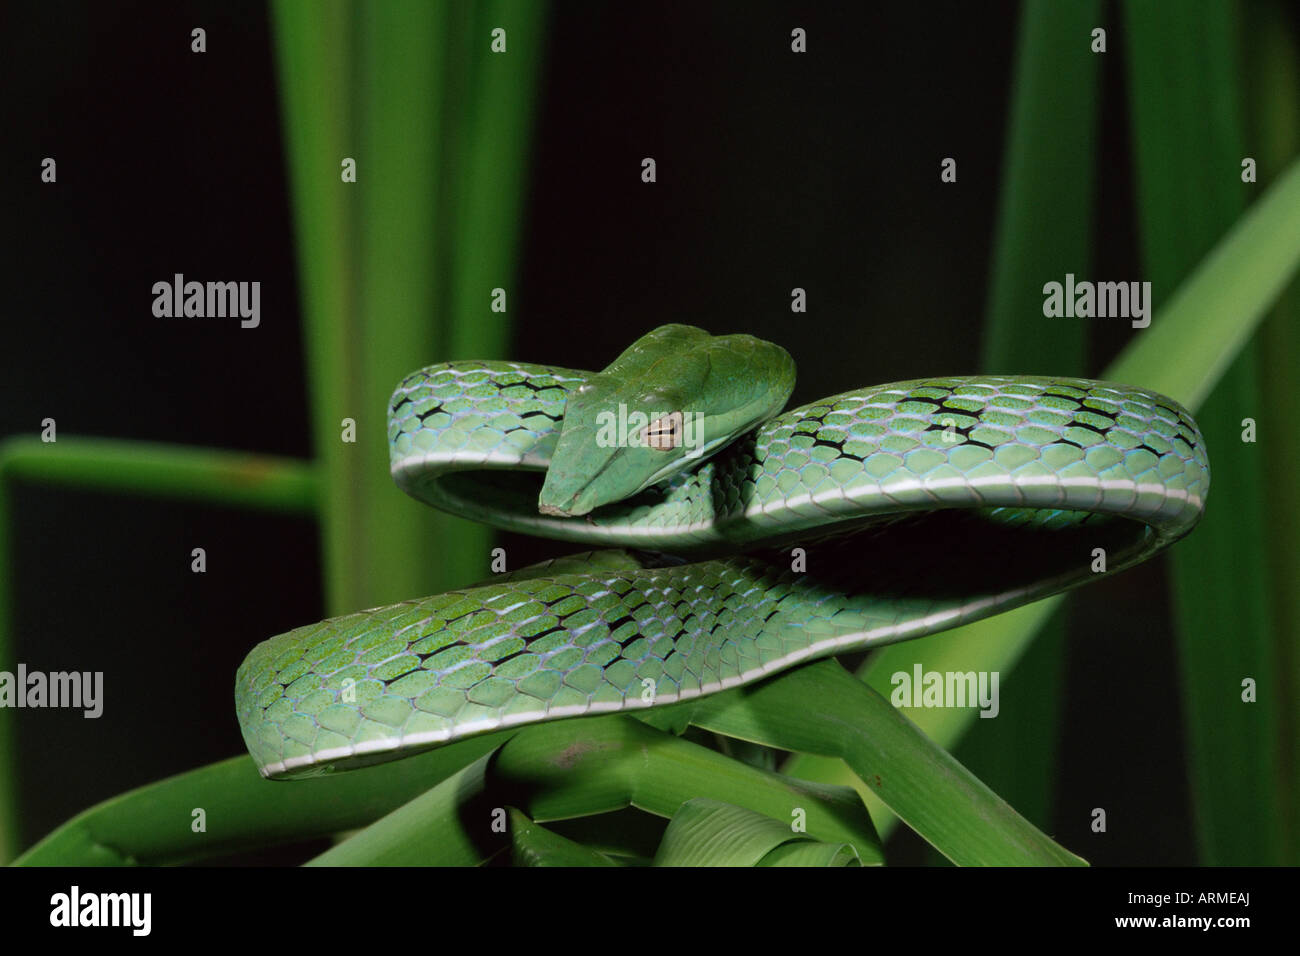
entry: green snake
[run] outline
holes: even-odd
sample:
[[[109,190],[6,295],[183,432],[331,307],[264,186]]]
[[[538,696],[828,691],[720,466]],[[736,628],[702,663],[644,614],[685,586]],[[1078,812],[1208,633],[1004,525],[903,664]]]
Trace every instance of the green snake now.
[[[465,361],[427,367],[401,381],[388,407],[391,472],[399,487],[422,502],[488,525],[601,548],[493,577],[488,583],[326,620],[272,638],[252,649],[236,675],[237,713],[245,743],[264,777],[293,776],[363,766],[494,729],[572,716],[658,706],[754,682],[803,661],[922,636],[1011,609],[1144,561],[1191,530],[1203,512],[1210,479],[1205,444],[1191,415],[1168,397],[1122,385],[1070,378],[991,375],[925,379],[857,389],[781,413],[794,387],[795,365],[783,348],[746,335],[713,336],[695,327],[669,324],[641,337],[600,374],[505,361]]]

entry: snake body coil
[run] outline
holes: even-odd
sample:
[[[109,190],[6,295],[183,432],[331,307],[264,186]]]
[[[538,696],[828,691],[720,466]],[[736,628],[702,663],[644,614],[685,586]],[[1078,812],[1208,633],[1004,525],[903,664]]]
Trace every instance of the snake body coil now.
[[[1015,376],[936,378],[858,389],[779,414],[714,443],[723,450],[696,460],[626,499],[598,505],[582,517],[538,511],[538,491],[561,442],[566,410],[585,384],[618,385],[620,377],[502,361],[437,365],[409,375],[393,395],[388,422],[392,472],[401,489],[429,504],[493,526],[613,549],[554,560],[477,586],[347,615],[293,630],[256,646],[237,672],[236,709],[246,743],[264,776],[284,776],[364,765],[495,728],[568,716],[663,704],[739,685],[811,658],[918,637],[1013,608],[1143,561],[1191,530],[1203,511],[1210,478],[1204,443],[1191,416],[1174,401],[1140,389],[1088,380]],[[651,360],[635,372],[641,382],[662,367]],[[707,388],[735,388],[731,375]],[[612,473],[604,459],[591,473]]]

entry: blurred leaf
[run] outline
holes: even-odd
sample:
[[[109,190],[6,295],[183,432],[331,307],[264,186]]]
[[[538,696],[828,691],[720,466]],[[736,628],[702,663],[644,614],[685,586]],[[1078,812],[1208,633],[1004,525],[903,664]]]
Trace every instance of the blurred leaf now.
[[[297,460],[235,451],[114,439],[62,438],[56,443],[46,443],[33,436],[18,436],[0,442],[0,478],[99,491],[206,502],[214,505],[296,513],[314,513],[316,504],[316,476],[311,464]]]
[[[1099,58],[1084,40],[1102,19],[1100,1],[1064,4],[1050,0],[1030,0],[1022,7],[1020,35],[985,328],[982,368],[989,373],[1085,375],[1085,324],[1044,321],[1041,288],[1046,281],[1090,273],[1095,180]],[[1041,829],[1051,826],[1064,683],[1065,615],[1058,612],[1042,629],[1013,672],[1002,671],[999,719],[977,722],[979,732],[965,735],[956,756],[979,778]],[[915,642],[913,663],[932,671],[927,642]]]
[[[1064,4],[1050,0],[1029,0],[1023,5],[992,262],[983,365],[987,372],[1006,374],[1042,374],[1041,362],[1052,362],[1052,374],[1083,374],[1086,325],[1082,323],[1065,324],[1043,320],[1042,283],[1070,272],[1086,276],[1090,266],[1090,240],[1092,230],[1099,57],[1091,52],[1086,38],[1100,20],[1100,0]]]
[[[1266,511],[1278,504],[1259,492],[1267,486],[1259,445],[1241,442],[1243,419],[1261,413],[1257,347],[1247,344],[1237,356],[1222,350],[1218,385],[1195,389],[1196,399],[1205,401],[1196,418],[1211,452],[1212,485],[1209,509],[1194,534],[1172,552],[1177,628],[1196,821],[1202,860],[1210,864],[1276,864],[1282,844],[1277,781],[1277,699],[1271,642],[1274,631],[1267,587]],[[1222,0],[1175,8],[1146,0],[1133,0],[1124,6],[1138,187],[1138,208],[1145,271],[1157,299],[1167,296],[1238,216],[1254,186],[1242,183],[1241,74],[1236,57],[1238,31],[1234,5]],[[1209,313],[1213,305],[1235,310],[1246,274],[1212,290],[1192,280],[1179,290],[1172,307],[1181,302],[1205,316],[1200,329],[1240,326],[1234,317]],[[1258,703],[1241,702],[1243,678],[1260,681]]]
[[[1270,498],[1266,563],[1275,628],[1273,670],[1277,682],[1278,726],[1277,793],[1282,816],[1283,843],[1279,858],[1291,866],[1300,863],[1300,587],[1300,498],[1284,489],[1300,489],[1300,433],[1290,422],[1296,369],[1300,367],[1300,286],[1293,281],[1260,331],[1260,364],[1262,399],[1258,423],[1264,438],[1261,447],[1270,487],[1284,490]],[[1253,16],[1247,60],[1255,72],[1246,80],[1257,108],[1251,116],[1252,141],[1259,143],[1261,182],[1267,183],[1300,153],[1300,42],[1294,21],[1288,19],[1289,3],[1272,2],[1249,5],[1247,12]]]
[[[355,481],[349,482],[344,474],[357,467],[356,447],[340,441],[341,418],[356,415],[361,404],[359,375],[348,357],[350,320],[357,294],[352,240],[357,226],[349,186],[340,181],[342,161],[356,154],[352,135],[355,55],[352,38],[353,21],[351,0],[322,0],[316,4],[295,0],[274,0],[272,8],[284,138],[295,230],[300,296],[304,318],[315,455],[322,473],[321,506],[327,608],[332,614],[351,609],[351,568],[347,562],[348,525],[356,521],[350,497]]]
[[[323,537],[329,613],[341,613],[465,585],[486,568],[490,529],[409,502],[393,487],[388,470],[386,404],[398,381],[415,369],[451,358],[499,356],[505,350],[508,313],[490,309],[493,288],[512,289],[520,227],[545,5],[514,0],[464,6],[411,0],[366,3],[349,0],[276,0],[274,6],[287,146],[292,184],[317,455],[323,464]],[[508,30],[508,53],[491,54],[489,24]],[[340,440],[344,419],[356,421],[356,443]],[[356,160],[356,182],[341,181],[343,160]]]

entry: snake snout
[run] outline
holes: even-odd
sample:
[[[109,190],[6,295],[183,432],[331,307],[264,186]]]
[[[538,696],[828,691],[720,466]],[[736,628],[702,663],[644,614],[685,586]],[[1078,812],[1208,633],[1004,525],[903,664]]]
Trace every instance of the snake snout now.
[[[556,476],[553,470],[548,472],[538,499],[538,511],[544,515],[560,517],[578,517],[588,513],[597,505],[589,484],[571,475]]]
[[[571,505],[567,507],[546,503],[539,501],[538,509],[541,514],[550,516],[563,517],[577,517],[588,512],[581,510],[576,510],[577,505]]]

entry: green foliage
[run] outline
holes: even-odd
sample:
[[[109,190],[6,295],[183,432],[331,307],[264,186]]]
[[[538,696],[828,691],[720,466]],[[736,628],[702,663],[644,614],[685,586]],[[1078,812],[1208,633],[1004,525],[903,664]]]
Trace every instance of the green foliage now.
[[[1218,383],[1195,394],[1205,400],[1197,419],[1210,449],[1221,450],[1214,458],[1213,497],[1228,507],[1210,507],[1196,534],[1172,554],[1184,701],[1201,859],[1210,864],[1276,864],[1295,861],[1295,847],[1286,847],[1282,782],[1286,744],[1280,708],[1293,706],[1274,680],[1286,673],[1275,646],[1284,641],[1274,619],[1269,563],[1275,554],[1295,548],[1295,538],[1275,539],[1295,525],[1293,495],[1258,494],[1263,487],[1288,488],[1269,481],[1264,449],[1295,444],[1285,407],[1264,402],[1259,341],[1252,341],[1239,350],[1220,353]],[[1199,4],[1192,15],[1151,1],[1126,4],[1133,124],[1142,135],[1135,137],[1139,211],[1145,268],[1158,297],[1174,289],[1233,222],[1259,186],[1241,181],[1241,159],[1249,154],[1244,127],[1237,9],[1225,2]],[[1272,255],[1286,255],[1284,243],[1240,261],[1235,284],[1179,291],[1183,301],[1199,304],[1201,334],[1208,336],[1229,323],[1213,313],[1214,295],[1241,303],[1240,286]],[[1254,419],[1264,437],[1258,445],[1242,442],[1246,418]],[[1243,704],[1243,680],[1259,683],[1258,700]]]
[[[794,809],[805,812],[808,833],[824,841],[853,844],[865,861],[882,862],[881,848],[869,818],[852,789],[809,784],[743,764],[707,748],[620,714],[537,724],[522,729],[498,749],[313,860],[318,865],[480,864],[507,850],[512,839],[506,826],[492,826],[507,819],[504,807],[514,806],[538,823],[604,813],[631,806],[662,817],[672,816],[689,798],[706,797],[740,806],[765,816],[789,820]]]
[[[518,237],[535,76],[541,46],[544,5],[515,0],[463,5],[404,0],[373,4],[348,0],[276,0],[273,7],[299,260],[317,455],[320,465],[327,606],[335,614],[452,588],[482,574],[489,532],[473,523],[417,507],[392,493],[386,449],[386,405],[394,387],[413,368],[450,359],[500,354],[506,345],[506,313],[491,310],[488,289],[510,286]],[[509,56],[493,56],[488,47],[489,24],[508,24],[512,39]],[[343,419],[356,421],[356,443],[339,440]],[[355,160],[355,182],[344,181],[342,162]]]
[[[655,866],[833,866],[856,865],[860,862],[852,844],[820,842],[792,834],[790,825],[732,805],[699,798],[686,801],[672,818],[654,861]]]
[[[499,745],[509,734],[496,734],[459,742],[410,759],[377,766],[365,773],[332,775],[288,784],[270,783],[260,777],[251,758],[243,755],[166,779],[109,799],[79,814],[20,856],[18,865],[162,865],[192,862],[253,849],[307,840],[361,827],[395,809]],[[204,829],[195,829],[193,810],[201,807],[205,814]]]
[[[1266,449],[1282,475],[1299,473],[1300,441],[1279,418],[1288,406],[1281,399],[1294,384],[1297,324],[1293,292],[1267,331],[1276,345],[1262,359],[1271,374],[1257,387],[1250,371],[1228,371],[1292,279],[1300,260],[1300,171],[1294,138],[1275,150],[1273,186],[1234,223],[1231,210],[1251,195],[1239,178],[1241,156],[1226,146],[1209,144],[1235,122],[1235,77],[1229,50],[1229,18],[1223,5],[1208,4],[1175,10],[1156,4],[1132,4],[1134,56],[1170,60],[1134,71],[1135,142],[1149,144],[1148,166],[1139,181],[1160,184],[1142,219],[1149,249],[1161,256],[1168,241],[1167,271],[1156,274],[1154,294],[1164,302],[1150,324],[1100,377],[1121,382],[1137,382],[1175,398],[1196,412],[1227,372],[1230,414],[1208,413],[1219,434],[1209,439],[1215,478],[1207,519],[1175,552],[1183,658],[1204,861],[1297,860],[1295,782],[1300,761],[1295,747],[1297,630],[1268,625],[1270,610],[1297,621],[1295,582],[1297,507],[1290,498],[1264,494],[1258,465],[1236,452],[1230,465],[1218,448],[1240,445],[1241,419],[1251,414],[1273,423]],[[926,639],[921,648],[902,644],[883,649],[863,666],[861,677],[885,693],[890,675],[923,659],[927,670],[1014,672],[1013,682],[1027,679],[1017,668],[1066,599],[1053,598]],[[844,764],[799,754],[785,766],[791,774],[858,787],[885,836],[896,821]],[[972,724],[973,711],[923,710],[912,718],[939,745],[954,748]],[[1294,46],[1274,31],[1271,56],[1280,89],[1295,90]],[[1240,703],[1242,677],[1254,675],[1271,699],[1248,707]],[[1266,120],[1294,124],[1294,109],[1272,109]],[[1203,173],[1205,150],[1213,150],[1212,179],[1192,182]],[[1259,508],[1268,507],[1268,525],[1261,530]],[[1007,200],[1002,216],[1014,215],[1018,204]],[[1257,388],[1279,399],[1272,403],[1260,399]],[[1215,103],[1210,114],[1198,108],[1203,100]],[[1033,44],[1034,31],[1027,28],[1022,43]],[[1268,487],[1291,488],[1290,484],[1270,479]],[[1211,79],[1200,78],[1209,58]],[[1046,679],[1038,668],[1030,682]],[[1171,189],[1170,178],[1188,177]]]
[[[933,637],[878,651],[854,677],[833,661],[817,662],[754,686],[639,714],[568,719],[475,738],[358,772],[277,785],[261,780],[248,757],[234,758],[125,793],[80,813],[19,858],[24,865],[172,864],[347,833],[312,864],[612,865],[870,865],[884,862],[881,839],[900,819],[951,861],[963,864],[1081,864],[950,755],[975,714],[967,709],[920,710],[912,720],[888,704],[889,675],[922,660],[927,671],[1001,671],[1039,689],[1060,683],[1060,637],[1030,649],[1063,601],[1057,597]],[[541,37],[541,5],[503,0],[476,5],[275,0],[277,45],[298,243],[317,458],[312,464],[126,443],[61,441],[56,455],[25,440],[7,443],[0,454],[0,588],[6,580],[5,482],[23,478],[284,510],[318,510],[323,525],[328,604],[339,612],[459,585],[483,575],[469,555],[486,554],[486,531],[414,506],[391,493],[383,444],[385,399],[401,375],[424,361],[503,352],[507,325],[482,294],[512,274]],[[1295,104],[1282,96],[1260,115],[1243,118],[1234,43],[1239,25],[1225,2],[1178,9],[1138,1],[1124,6],[1144,257],[1162,309],[1104,376],[1140,384],[1205,410],[1201,419],[1216,455],[1214,500],[1204,526],[1176,553],[1178,612],[1199,833],[1206,862],[1295,862],[1297,849],[1296,628],[1300,607],[1293,592],[1300,505],[1249,495],[1270,471],[1300,477],[1300,440],[1277,419],[1299,351],[1294,293],[1265,332],[1269,348],[1256,352],[1250,340],[1300,264],[1300,163],[1295,163]],[[1091,222],[1097,63],[1090,54],[1058,55],[1061,44],[1098,19],[1098,2],[1064,5],[1035,0],[1025,6],[990,296],[986,368],[1014,373],[1050,354],[1065,372],[1082,368],[1083,337],[1026,345],[1049,331],[1031,318],[1042,278],[1087,269]],[[996,752],[971,750],[1040,826],[1048,819],[1054,707],[1006,724]],[[1246,121],[1269,148],[1260,160],[1273,184],[1261,199],[1234,178]],[[1294,93],[1295,46],[1275,38],[1260,49],[1257,68]],[[1256,417],[1273,438],[1259,459],[1239,453],[1240,418]],[[513,23],[511,57],[490,59],[482,38],[491,22]],[[0,858],[12,853],[12,800],[0,789]],[[1241,677],[1259,678],[1261,704],[1239,704]],[[794,753],[777,773],[750,744]],[[340,180],[341,158],[357,159],[357,183]],[[9,722],[0,712],[0,760],[9,758]],[[615,832],[632,820],[652,823],[633,840]],[[356,420],[358,443],[339,441],[342,419]],[[206,833],[186,826],[196,806],[207,812]],[[0,668],[10,659],[0,630]]]

